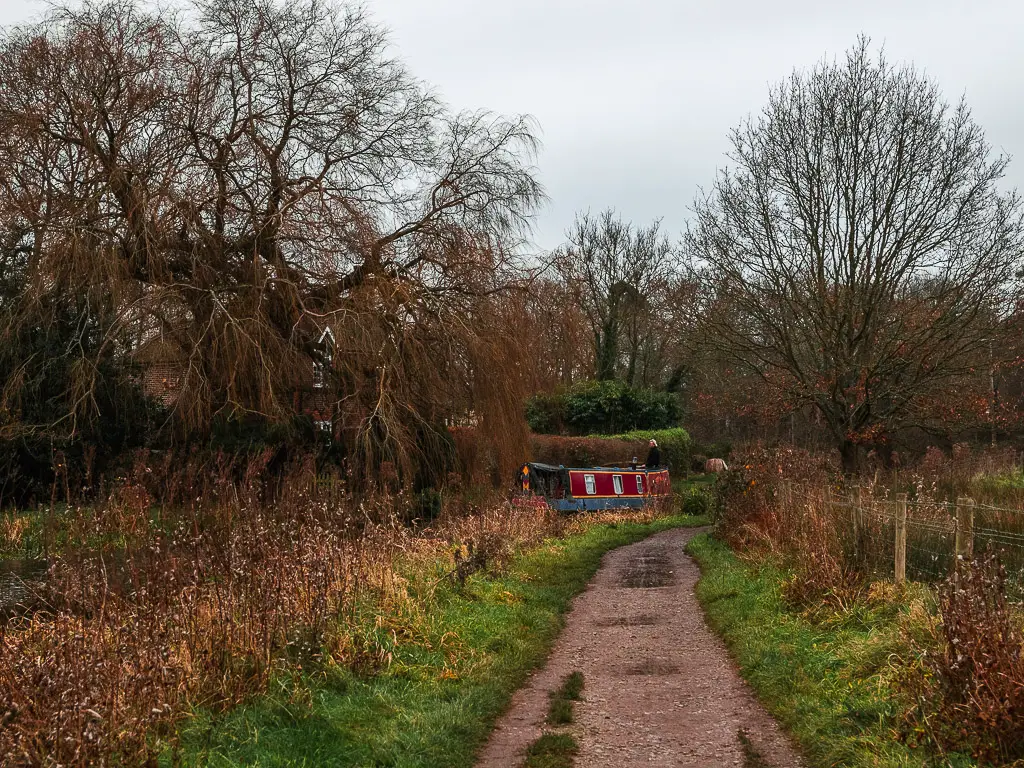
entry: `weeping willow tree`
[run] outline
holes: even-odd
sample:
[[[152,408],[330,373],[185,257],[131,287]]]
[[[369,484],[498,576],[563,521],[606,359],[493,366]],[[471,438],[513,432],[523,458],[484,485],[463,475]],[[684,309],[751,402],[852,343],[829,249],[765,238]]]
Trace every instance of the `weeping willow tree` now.
[[[218,419],[248,416],[279,423],[294,417],[294,388],[316,358],[318,334],[329,326],[337,340],[328,389],[349,453],[360,467],[393,460],[411,473],[429,457],[432,438],[445,420],[466,413],[509,434],[520,407],[521,346],[500,331],[517,302],[507,293],[524,279],[516,254],[543,194],[532,164],[537,142],[528,118],[453,112],[391,55],[385,34],[359,8],[320,0],[197,0],[190,12],[174,16],[130,0],[57,7],[38,24],[5,30],[0,46],[0,271],[21,276],[4,294],[2,338],[10,368],[0,410],[7,424],[55,435],[75,434],[104,408],[99,394],[115,369],[127,373],[134,351],[157,336],[181,351],[181,378],[170,418],[178,435],[201,439]],[[20,408],[39,365],[23,341],[35,329],[53,327],[56,312],[71,299],[86,322],[69,326],[53,351],[73,373],[40,414]]]

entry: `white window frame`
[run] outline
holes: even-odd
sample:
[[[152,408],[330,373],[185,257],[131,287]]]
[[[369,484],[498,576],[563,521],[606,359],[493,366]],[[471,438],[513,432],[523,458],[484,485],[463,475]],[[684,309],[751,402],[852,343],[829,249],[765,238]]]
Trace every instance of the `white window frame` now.
[[[614,491],[616,495],[622,495],[624,491],[623,476],[619,474],[615,474],[617,475],[613,475],[613,483]]]
[[[636,478],[637,494],[643,495],[644,491],[643,486],[643,476],[637,473]]]
[[[596,480],[594,474],[584,474],[584,477],[586,492],[589,495],[596,495]]]
[[[335,337],[331,329],[325,328],[318,341],[321,353],[321,360],[314,360],[313,367],[313,387],[316,389],[321,389],[326,387],[326,381],[327,371],[332,368]]]

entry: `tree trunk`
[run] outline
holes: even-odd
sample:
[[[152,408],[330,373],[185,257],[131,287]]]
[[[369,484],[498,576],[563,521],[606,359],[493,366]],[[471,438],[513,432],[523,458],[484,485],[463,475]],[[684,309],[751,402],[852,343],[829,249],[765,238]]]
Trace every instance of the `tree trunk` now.
[[[605,323],[602,336],[597,348],[596,373],[596,380],[603,381],[615,379],[615,369],[618,356],[618,328],[617,323],[610,321]]]
[[[840,443],[840,449],[843,473],[847,476],[852,476],[858,474],[861,470],[864,451],[862,446],[859,444],[847,439],[843,439]]]

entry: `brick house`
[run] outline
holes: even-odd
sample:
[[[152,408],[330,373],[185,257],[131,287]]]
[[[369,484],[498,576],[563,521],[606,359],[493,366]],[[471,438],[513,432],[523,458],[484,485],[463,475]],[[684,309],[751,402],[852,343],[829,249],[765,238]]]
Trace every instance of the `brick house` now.
[[[311,358],[296,371],[292,393],[292,401],[295,412],[310,416],[318,429],[332,434],[334,425],[334,398],[328,386],[329,376],[335,353],[335,337],[332,330],[325,326],[316,326],[314,330],[319,333],[317,343],[319,358]],[[182,386],[189,357],[180,345],[161,334],[153,337],[140,344],[133,355],[133,360],[142,368],[141,383],[144,394],[156,399],[168,407],[174,407]]]
[[[142,369],[141,383],[144,394],[159,401],[168,407],[172,407],[176,401],[183,381],[187,358],[181,347],[161,334],[153,337],[142,343],[134,352],[133,359]]]
[[[316,427],[324,432],[333,433],[334,421],[334,398],[328,386],[330,380],[329,373],[332,367],[335,351],[336,340],[333,331],[328,327],[323,327],[318,338],[317,347],[320,355],[319,359],[311,359],[307,369],[302,372],[293,393],[293,406],[296,412],[311,416]]]

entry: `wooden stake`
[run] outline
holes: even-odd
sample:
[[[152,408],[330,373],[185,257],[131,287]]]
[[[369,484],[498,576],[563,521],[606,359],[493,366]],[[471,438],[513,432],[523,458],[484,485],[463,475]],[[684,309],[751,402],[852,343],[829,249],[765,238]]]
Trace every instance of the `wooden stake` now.
[[[860,486],[854,488],[852,499],[853,532],[854,534],[854,551],[855,559],[860,559],[863,553],[862,540],[863,533],[862,518],[863,513],[862,502],[862,490]]]
[[[906,532],[907,510],[907,493],[901,493],[896,495],[895,547],[895,580],[898,585],[906,581]]]
[[[966,560],[973,559],[974,531],[974,518],[975,504],[974,500],[967,497],[958,497],[956,504],[956,528],[955,549],[957,557],[962,557]]]

